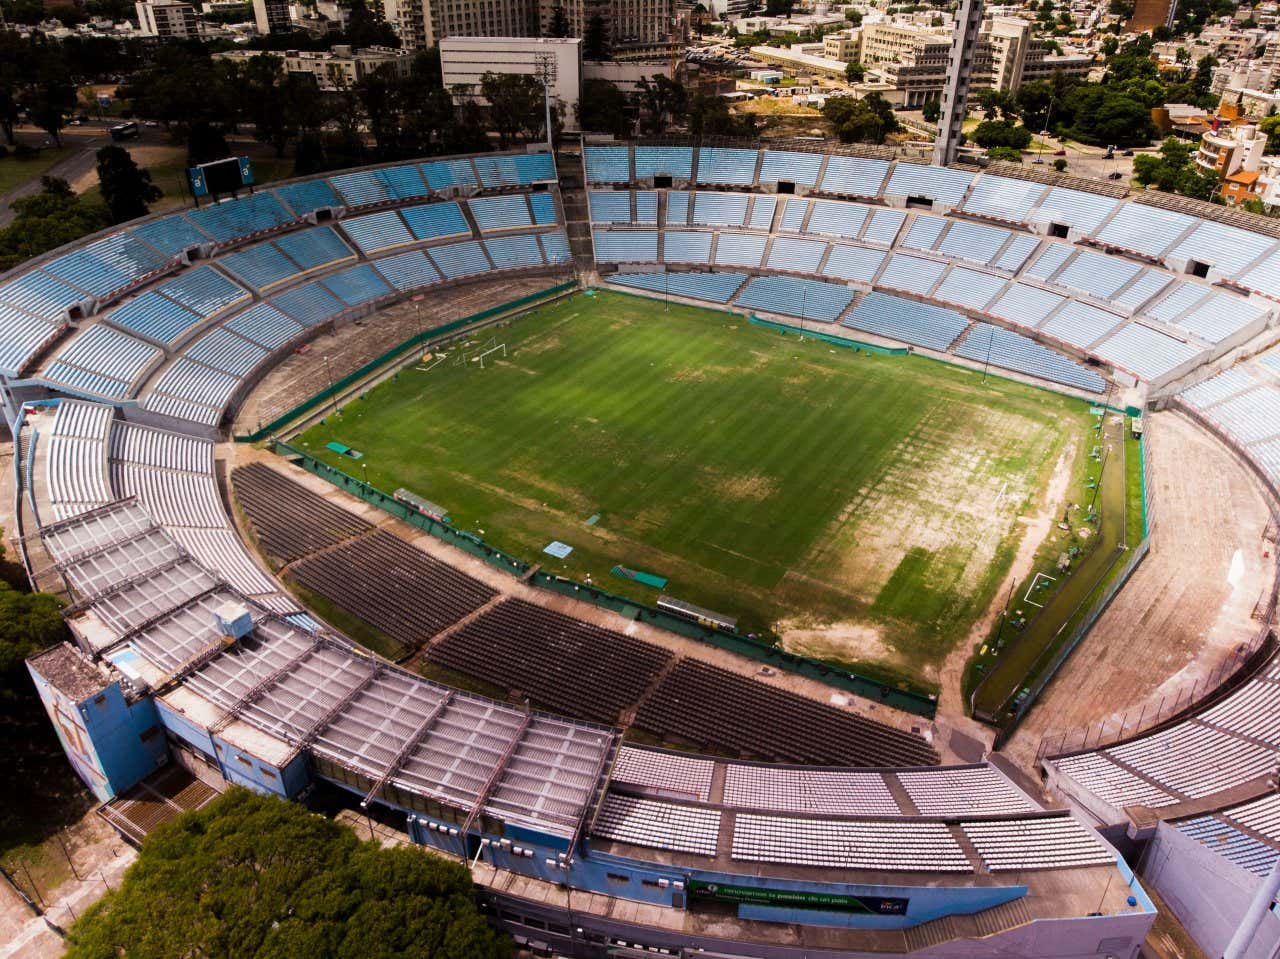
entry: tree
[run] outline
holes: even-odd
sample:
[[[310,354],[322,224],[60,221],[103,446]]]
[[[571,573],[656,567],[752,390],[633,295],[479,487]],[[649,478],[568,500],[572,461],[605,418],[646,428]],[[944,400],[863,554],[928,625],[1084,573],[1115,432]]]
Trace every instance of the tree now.
[[[757,134],[755,117],[749,113],[737,116],[730,112],[728,104],[722,97],[697,91],[689,101],[688,113],[690,133],[696,136],[712,136],[753,137]]]
[[[99,189],[108,208],[113,223],[120,223],[144,216],[149,212],[148,204],[153,203],[161,198],[162,192],[152,183],[150,173],[138,167],[128,150],[115,145],[107,145],[98,150],[96,155]]]
[[[650,135],[661,133],[678,120],[686,115],[688,104],[688,93],[682,85],[661,73],[650,77],[641,77],[634,95],[640,111],[641,127]]]
[[[971,140],[985,149],[1002,147],[1020,151],[1026,149],[1032,141],[1032,133],[1024,126],[1016,125],[1004,120],[985,120],[977,125],[969,135]]]
[[[190,125],[187,132],[187,166],[193,166],[229,157],[230,150],[222,130],[208,121],[200,120]]]
[[[889,104],[877,92],[860,99],[841,97],[828,98],[822,110],[823,116],[832,124],[835,134],[844,142],[883,143],[886,136],[898,130],[900,126]]]
[[[548,35],[553,38],[564,38],[568,37],[571,29],[563,4],[558,4],[552,7],[552,16],[549,24]]]
[[[987,156],[992,159],[1015,163],[1022,163],[1022,152],[1016,148],[1005,146],[997,146],[991,148],[986,151]]]
[[[1019,103],[1014,95],[1007,91],[1001,91],[990,87],[981,91],[978,95],[978,102],[990,120],[1002,119],[1006,121],[1017,119],[1020,115]]]
[[[866,71],[864,66],[855,60],[847,63],[844,71],[846,80],[852,84],[860,83],[864,80]]]
[[[110,213],[100,200],[71,194],[64,181],[50,180],[48,191],[17,199],[11,205],[17,216],[10,225],[0,230],[0,271],[6,270],[28,259],[110,226]]]
[[[1134,158],[1134,181],[1143,186],[1154,186],[1160,191],[1180,194],[1199,199],[1209,200],[1216,194],[1219,184],[1216,174],[1202,172],[1193,160],[1194,146],[1170,136],[1165,140],[1157,154],[1143,154]]]
[[[66,638],[66,629],[61,614],[61,602],[50,594],[21,592],[15,589],[6,581],[0,579],[0,698],[10,698],[15,694],[24,671],[24,662],[26,658]]]
[[[76,91],[61,55],[51,57],[41,65],[35,82],[27,93],[27,110],[34,124],[49,134],[57,145],[61,147],[61,132],[76,106]]]
[[[592,78],[583,80],[582,90],[577,109],[579,127],[585,131],[609,133],[618,138],[624,138],[631,128],[627,114],[629,105],[626,95],[615,85],[607,80]]]
[[[544,121],[543,87],[536,77],[530,75],[487,72],[481,75],[481,93],[490,106],[491,124],[499,136],[499,147],[504,150],[512,141],[522,138],[531,139],[536,136]]]
[[[849,7],[844,10],[844,18],[854,27],[860,26],[863,20],[863,13],[855,8]]]
[[[282,58],[264,53],[249,59],[240,70],[240,84],[242,92],[243,114],[253,126],[255,139],[271,145],[277,157],[283,157],[289,143],[297,137],[299,132],[298,113],[294,105],[295,90],[304,86],[304,82],[294,79],[298,74],[284,72]],[[314,82],[309,75],[300,79],[315,88]]]
[[[607,28],[603,17],[596,13],[587,21],[582,41],[582,55],[584,60],[599,61],[608,59],[609,54]]]
[[[1053,164],[1052,164],[1055,171],[1062,174],[1068,167],[1068,161],[1062,157],[1054,158]]]
[[[928,123],[938,123],[941,113],[941,105],[939,99],[932,99],[925,102],[921,107],[923,119]]]
[[[489,927],[475,905],[470,875],[464,866],[412,847],[382,848],[374,842],[360,842],[350,829],[284,800],[233,787],[205,808],[156,829],[144,842],[122,885],[86,912],[70,930],[68,959],[113,959],[126,953],[133,959],[226,955],[280,959],[356,959],[507,959],[512,943]]]

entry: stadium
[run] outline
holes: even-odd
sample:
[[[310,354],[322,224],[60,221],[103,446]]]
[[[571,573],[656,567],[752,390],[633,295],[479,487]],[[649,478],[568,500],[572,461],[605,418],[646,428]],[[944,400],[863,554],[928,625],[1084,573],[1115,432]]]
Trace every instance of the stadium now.
[[[1207,953],[1267,956],[1280,940],[1271,875],[1280,847],[1275,777],[1280,725],[1280,673],[1273,661],[1280,433],[1280,233],[1270,222],[1205,205],[1018,167],[929,166],[884,152],[787,143],[585,142],[572,148],[434,159],[299,180],[118,228],[25,264],[0,280],[0,376],[14,450],[14,540],[34,586],[63,596],[74,640],[27,663],[72,765],[131,841],[230,783],[327,807],[343,806],[470,865],[486,914],[532,952],[578,956],[1136,956],[1156,917],[1153,889]]]

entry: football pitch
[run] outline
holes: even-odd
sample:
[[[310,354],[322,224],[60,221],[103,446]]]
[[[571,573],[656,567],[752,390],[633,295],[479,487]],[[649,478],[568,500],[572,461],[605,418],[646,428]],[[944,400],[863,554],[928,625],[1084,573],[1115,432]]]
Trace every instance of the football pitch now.
[[[562,300],[477,335],[471,345],[405,369],[294,440],[302,449],[388,492],[404,487],[447,508],[454,525],[543,568],[652,603],[660,591],[610,574],[616,564],[669,578],[668,594],[739,618],[739,629],[775,638],[794,651],[889,675],[935,682],[942,658],[988,608],[1021,540],[1021,518],[1042,508],[1051,477],[1075,476],[1091,420],[1086,402],[924,358],[859,352],[750,325],[739,316],[610,292]],[[359,463],[325,448],[332,440],[363,452]],[[563,560],[542,552],[554,540],[573,548]],[[482,363],[472,357],[501,343]]]

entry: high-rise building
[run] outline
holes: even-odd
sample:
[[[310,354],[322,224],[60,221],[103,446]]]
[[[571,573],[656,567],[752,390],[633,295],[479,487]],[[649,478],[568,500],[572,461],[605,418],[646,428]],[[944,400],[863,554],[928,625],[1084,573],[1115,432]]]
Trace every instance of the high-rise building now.
[[[260,34],[281,33],[289,32],[292,28],[288,0],[253,0],[253,8],[256,27]]]
[[[199,24],[194,6],[188,3],[163,0],[141,0],[136,6],[140,32],[144,35],[166,39],[184,39],[199,36]]]

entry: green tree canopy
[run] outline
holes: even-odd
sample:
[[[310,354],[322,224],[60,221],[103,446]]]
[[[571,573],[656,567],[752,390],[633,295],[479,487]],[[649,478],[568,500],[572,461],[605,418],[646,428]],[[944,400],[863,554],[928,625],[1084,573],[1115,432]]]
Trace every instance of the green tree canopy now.
[[[120,223],[146,215],[149,211],[149,205],[162,197],[162,191],[152,183],[150,173],[138,167],[128,150],[115,145],[108,145],[99,149],[96,154],[99,189],[109,211],[113,223]]]
[[[8,698],[13,696],[24,674],[24,660],[35,653],[66,638],[66,629],[61,614],[61,605],[57,598],[49,594],[21,592],[4,580],[0,580],[0,697]]]
[[[499,136],[499,145],[503,150],[511,143],[522,139],[534,139],[544,124],[544,93],[542,83],[533,75],[487,72],[481,75],[481,93],[490,106],[491,124]]]
[[[921,107],[923,119],[929,123],[937,123],[941,115],[941,102],[937,99],[932,99],[925,102]]]
[[[9,269],[26,260],[109,226],[111,222],[109,211],[101,200],[71,194],[62,188],[63,184],[51,182],[48,190],[16,200],[12,204],[16,216],[12,223],[0,230],[0,271]]]
[[[588,19],[582,40],[582,56],[584,60],[600,61],[608,59],[609,53],[609,41],[606,23],[601,15],[595,14]]]
[[[632,127],[628,115],[629,102],[627,97],[615,84],[603,79],[592,78],[583,80],[582,91],[577,108],[579,127],[586,131],[609,133],[618,138],[625,138]]]
[[[1024,126],[1016,125],[1005,120],[984,120],[968,135],[971,140],[986,149],[1002,147],[1018,150],[1025,150],[1032,143],[1032,133]]]
[[[149,835],[120,887],[85,913],[70,931],[67,959],[171,959],[182,956],[230,956],[269,959],[506,959],[511,943],[490,928],[475,907],[470,876],[463,866],[411,847],[386,848],[358,841],[352,831],[295,804],[236,788],[198,812],[186,814]]]
[[[876,92],[863,98],[835,97],[827,100],[822,110],[824,118],[831,123],[836,134],[842,142],[861,142],[878,144],[883,143],[886,136],[898,130],[900,126],[890,104]]]
[[[1199,199],[1210,200],[1218,189],[1218,179],[1216,175],[1202,171],[1193,161],[1194,145],[1170,136],[1165,140],[1157,154],[1145,154],[1134,157],[1134,181],[1143,186],[1153,186],[1164,192],[1177,193]]]
[[[864,81],[866,71],[864,66],[860,63],[856,61],[851,61],[846,64],[844,73],[847,81],[855,84]]]

